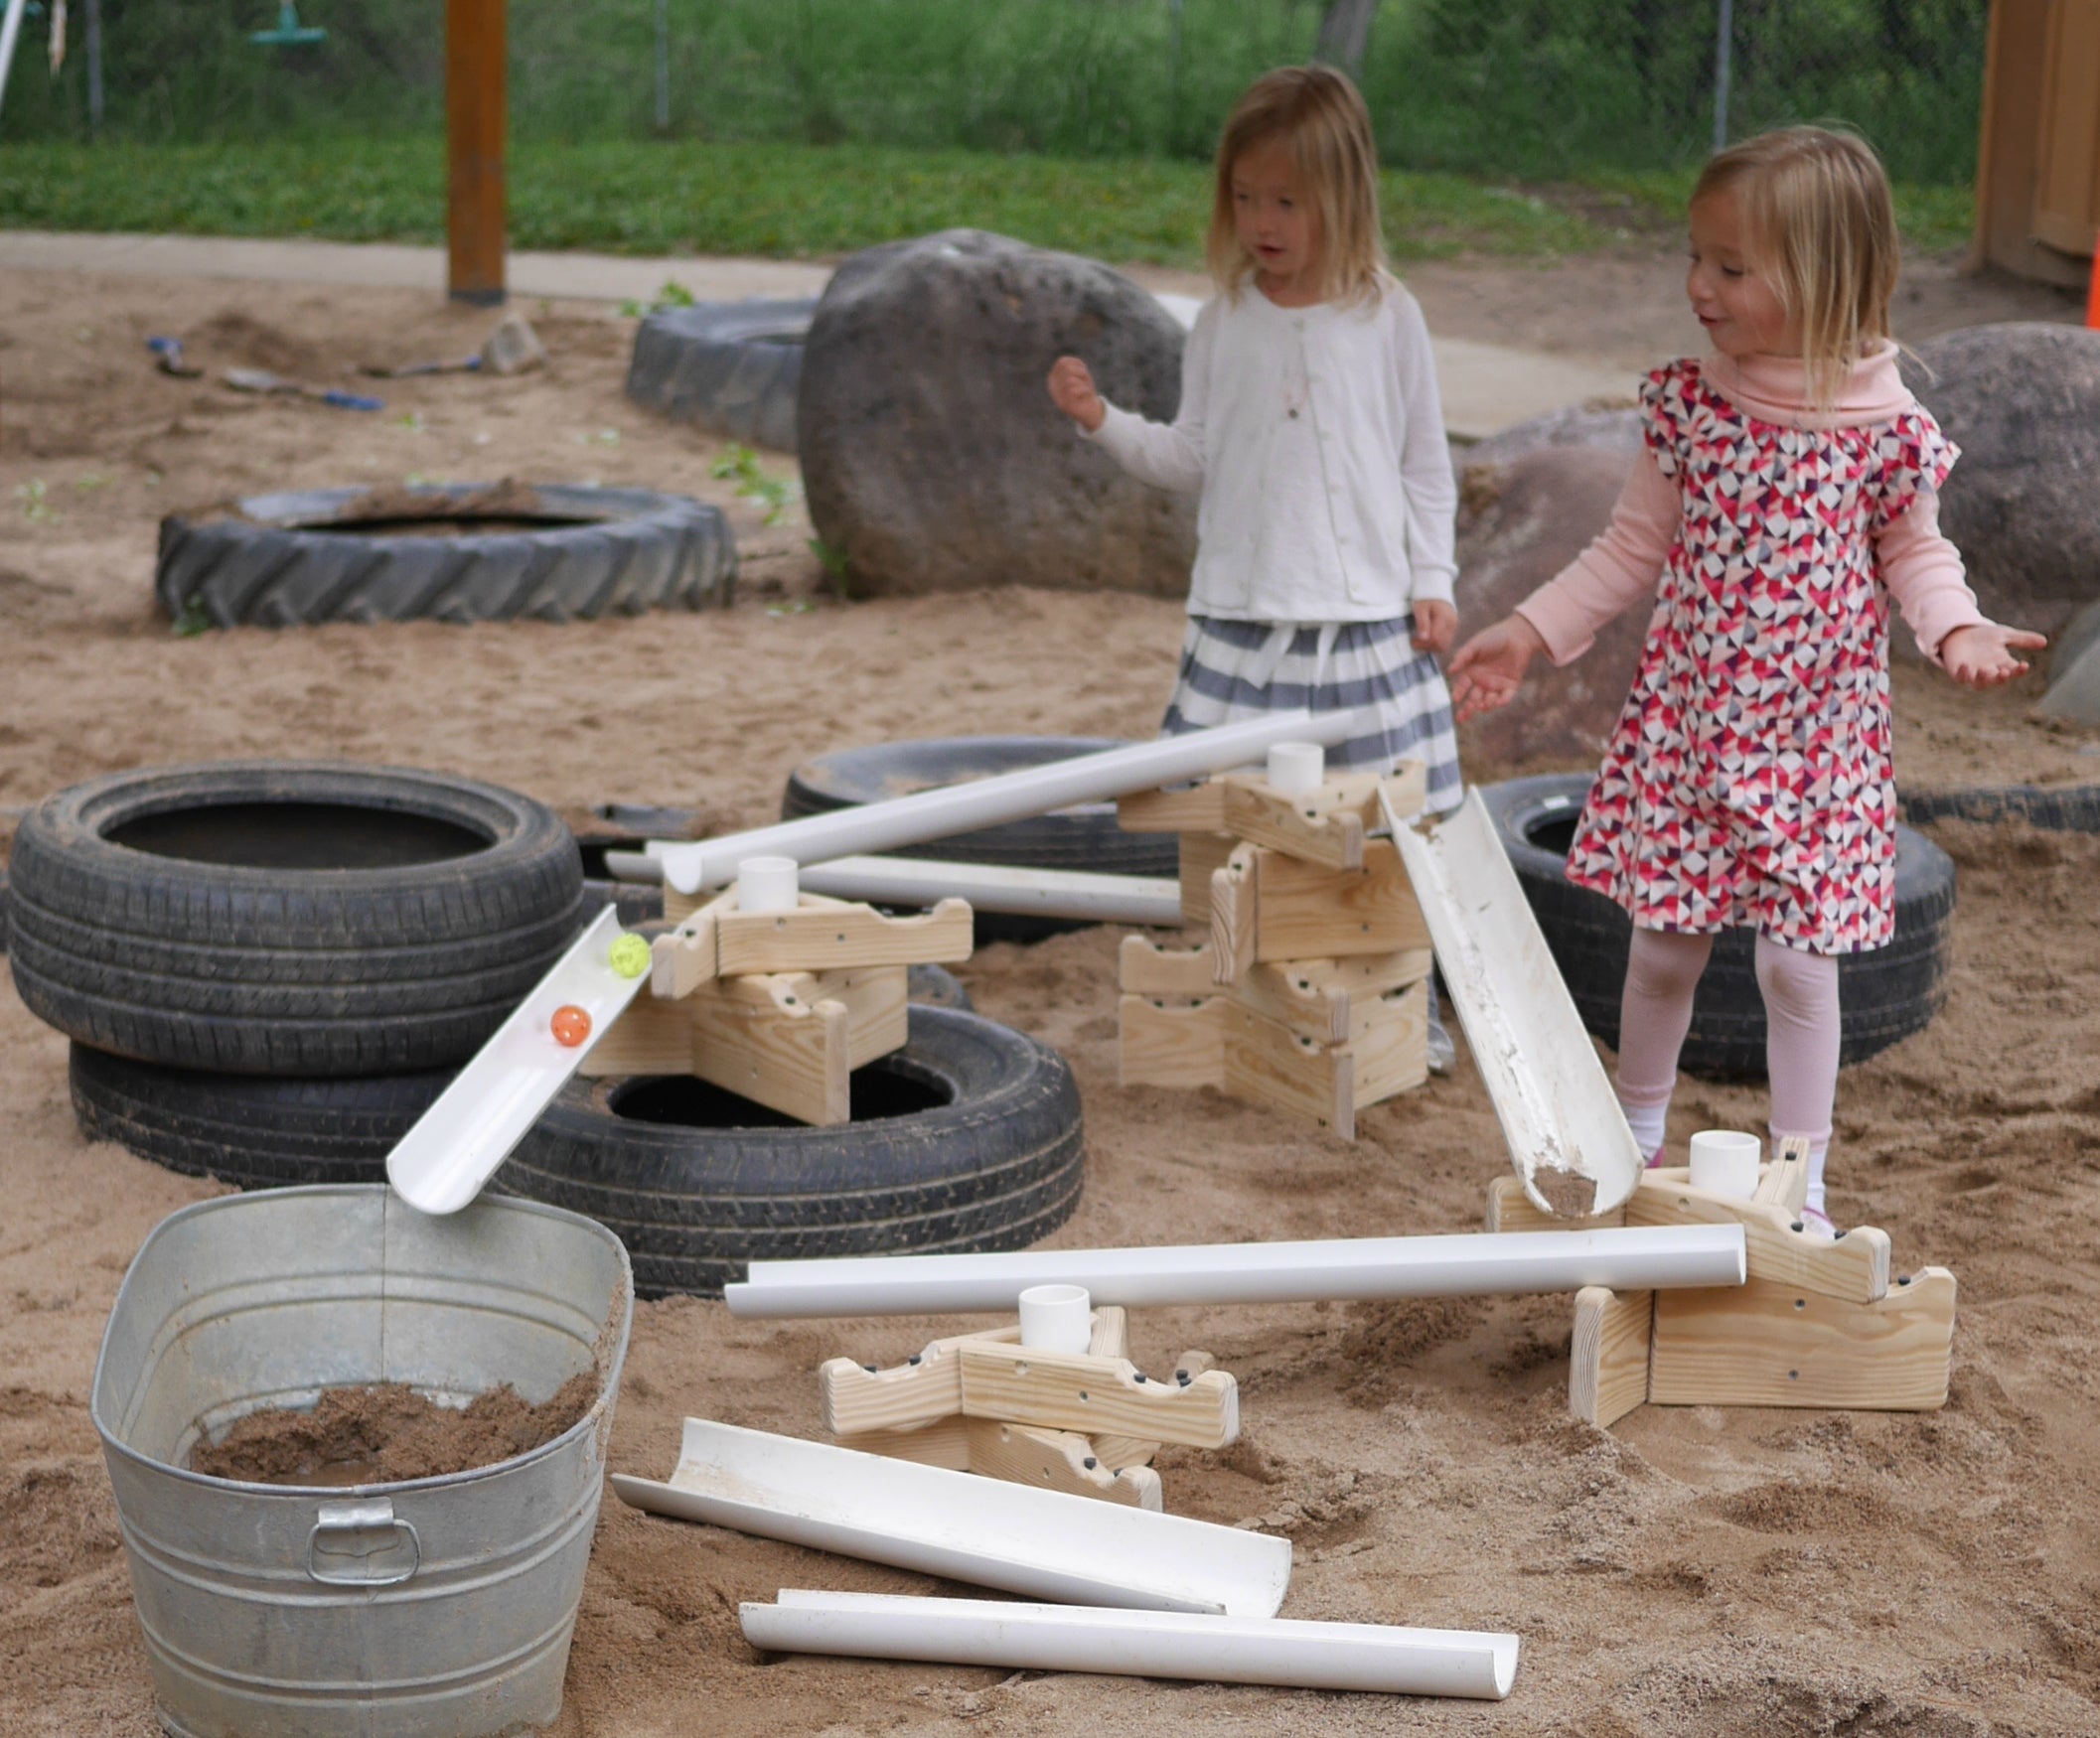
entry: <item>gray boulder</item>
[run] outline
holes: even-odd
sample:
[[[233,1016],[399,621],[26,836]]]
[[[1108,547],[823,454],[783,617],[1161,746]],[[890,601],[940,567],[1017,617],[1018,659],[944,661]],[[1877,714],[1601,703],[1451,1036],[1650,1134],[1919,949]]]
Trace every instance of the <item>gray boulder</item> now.
[[[1629,463],[1641,451],[1644,441],[1641,410],[1631,404],[1606,408],[1589,405],[1572,405],[1516,424],[1455,454],[1460,469],[1475,465],[1506,465],[1535,452],[1553,448],[1578,446],[1622,454]]]
[[[2053,641],[2048,655],[2049,686],[2035,709],[2042,715],[2083,724],[2100,724],[2100,602],[2083,608]]]
[[[869,249],[846,259],[829,282],[811,322],[796,419],[807,502],[816,533],[843,558],[856,596],[897,595],[973,589],[1003,581],[1074,590],[1107,588],[1177,597],[1185,592],[1194,551],[1194,496],[1173,496],[1130,480],[1053,406],[1045,384],[1053,361],[1068,353],[1086,360],[1105,397],[1156,420],[1170,420],[1178,404],[1183,331],[1151,295],[1104,265],[977,230],[957,229]]]
[[[1510,442],[1517,456],[1504,463],[1474,461],[1463,468],[1457,545],[1460,640],[1502,618],[1580,553],[1606,525],[1633,461],[1633,453],[1615,438],[1602,445]],[[1619,714],[1637,666],[1651,611],[1634,606],[1605,627],[1588,652],[1568,667],[1556,668],[1543,658],[1535,661],[1516,700],[1467,724],[1461,731],[1461,758],[1470,780],[1595,764]]]
[[[2087,604],[2100,599],[2100,333],[2040,322],[1967,328],[1927,341],[1903,366],[1905,381],[1963,451],[1941,496],[1941,527],[1961,551],[1984,612],[1993,619],[2055,636]]]

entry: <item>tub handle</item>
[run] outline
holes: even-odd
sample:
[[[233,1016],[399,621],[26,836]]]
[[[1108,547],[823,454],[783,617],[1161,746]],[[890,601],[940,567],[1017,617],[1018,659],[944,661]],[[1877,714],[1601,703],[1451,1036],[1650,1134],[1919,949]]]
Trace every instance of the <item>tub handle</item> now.
[[[326,1585],[376,1588],[398,1585],[410,1579],[420,1568],[420,1540],[411,1522],[395,1516],[389,1498],[369,1501],[321,1506],[308,1537],[306,1567],[310,1579]],[[403,1536],[408,1548],[407,1566],[389,1572],[324,1573],[320,1557],[349,1557],[368,1564],[370,1559],[395,1548]],[[324,1550],[322,1542],[325,1536],[332,1541]]]

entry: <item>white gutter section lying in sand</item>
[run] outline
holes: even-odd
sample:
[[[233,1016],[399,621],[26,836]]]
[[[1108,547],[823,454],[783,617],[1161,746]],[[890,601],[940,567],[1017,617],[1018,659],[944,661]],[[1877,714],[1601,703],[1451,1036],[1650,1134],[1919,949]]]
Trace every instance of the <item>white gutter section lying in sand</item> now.
[[[750,1263],[748,1280],[725,1287],[728,1310],[738,1317],[777,1318],[1015,1312],[1022,1289],[1051,1282],[1082,1286],[1099,1306],[1194,1306],[1575,1291],[1592,1284],[1620,1291],[1742,1285],[1746,1276],[1746,1245],[1741,1226],[1725,1225],[1082,1250],[1035,1249],[1012,1253],[859,1257]]]
[[[667,1483],[613,1475],[614,1493],[630,1507],[1041,1599],[1092,1605],[1267,1619],[1279,1608],[1291,1568],[1291,1543],[1270,1535],[799,1439],[687,1417],[677,1466]]]
[[[1018,1604],[988,1601],[782,1589],[775,1604],[742,1603],[739,1613],[746,1641],[768,1651],[1227,1682],[1499,1700],[1508,1695],[1520,1648],[1517,1635],[1295,1620],[1271,1620]]]
[[[1172,736],[789,821],[753,831],[695,842],[649,841],[647,853],[663,860],[668,885],[686,895],[733,882],[743,858],[764,855],[789,857],[806,867],[840,857],[924,844],[956,833],[1042,814],[1072,804],[1104,800],[1263,761],[1272,745],[1295,741],[1331,746],[1378,729],[1376,707],[1316,714],[1300,709]]]

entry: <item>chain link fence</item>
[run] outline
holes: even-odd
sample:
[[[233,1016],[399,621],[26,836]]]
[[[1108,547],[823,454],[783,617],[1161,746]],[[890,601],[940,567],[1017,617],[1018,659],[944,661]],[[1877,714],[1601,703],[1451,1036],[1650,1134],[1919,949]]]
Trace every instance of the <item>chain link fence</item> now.
[[[1797,120],[1843,121],[1867,134],[1902,182],[1958,187],[1974,177],[1988,0],[511,0],[511,113],[520,137],[675,137],[1203,159],[1233,98],[1260,71],[1324,51],[1360,76],[1389,164],[1532,182],[1683,170],[1722,141]],[[442,0],[302,0],[301,20],[329,32],[322,44],[268,49],[249,36],[277,22],[280,0],[71,0],[72,40],[56,71],[47,66],[59,0],[37,0],[6,96],[0,136],[86,138],[101,130],[150,140],[438,130],[442,124]],[[84,4],[97,13],[103,98],[93,105],[80,21]]]

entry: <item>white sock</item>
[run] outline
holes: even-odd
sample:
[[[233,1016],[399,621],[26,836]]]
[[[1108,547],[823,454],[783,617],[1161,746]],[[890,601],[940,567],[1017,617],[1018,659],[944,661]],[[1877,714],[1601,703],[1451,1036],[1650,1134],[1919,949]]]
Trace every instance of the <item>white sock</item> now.
[[[1667,1098],[1657,1104],[1630,1104],[1621,1099],[1621,1107],[1644,1160],[1652,1162],[1665,1141],[1669,1102]]]
[[[1819,1213],[1826,1213],[1825,1170],[1828,1146],[1828,1140],[1812,1143],[1808,1164],[1808,1180],[1805,1199],[1805,1205]]]

